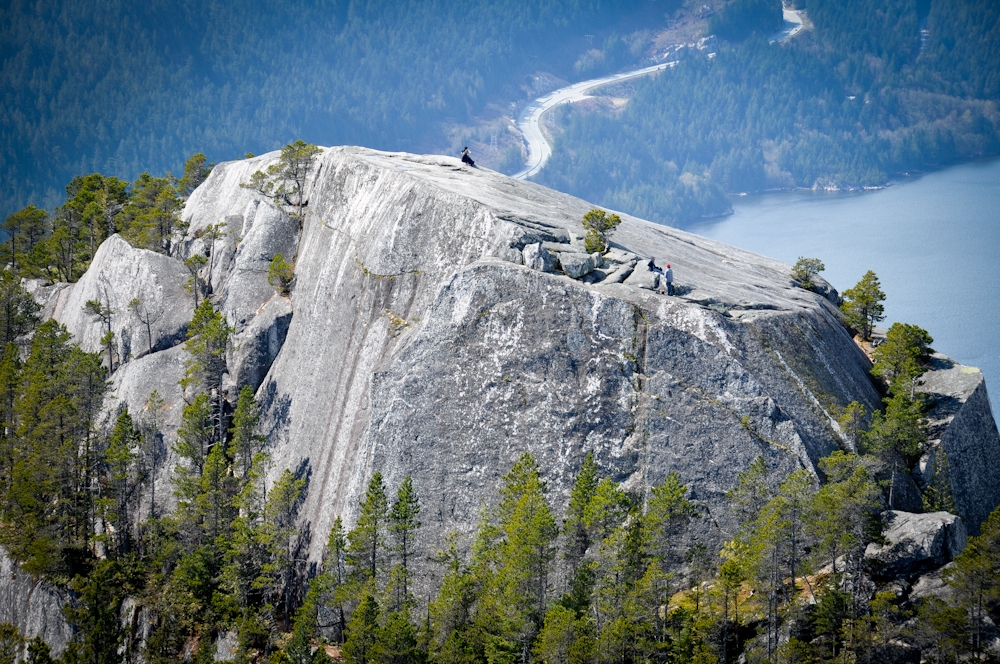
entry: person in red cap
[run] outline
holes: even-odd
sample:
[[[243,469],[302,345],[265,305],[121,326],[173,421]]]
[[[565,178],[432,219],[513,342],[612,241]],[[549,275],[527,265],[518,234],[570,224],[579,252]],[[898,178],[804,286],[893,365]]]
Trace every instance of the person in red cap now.
[[[662,273],[662,278],[666,285],[667,294],[670,296],[674,296],[673,277],[673,272],[671,266],[671,264],[667,263],[665,268]]]

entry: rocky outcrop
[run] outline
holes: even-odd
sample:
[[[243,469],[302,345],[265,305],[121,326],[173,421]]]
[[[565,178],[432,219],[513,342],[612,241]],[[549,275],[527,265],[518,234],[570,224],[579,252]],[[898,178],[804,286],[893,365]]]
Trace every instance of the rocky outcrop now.
[[[107,330],[100,320],[86,309],[87,301],[98,301],[102,307],[112,309],[111,328],[115,335],[115,366],[124,365],[132,359],[172,347],[183,340],[193,311],[192,297],[185,289],[189,274],[179,261],[151,251],[134,248],[118,235],[114,235],[101,244],[88,270],[77,283],[50,288],[44,303],[43,315],[55,318],[65,325],[84,350],[91,352],[102,350],[101,339]]]
[[[890,578],[922,571],[937,569],[952,561],[965,548],[967,537],[966,529],[960,517],[944,512],[920,514],[892,510],[885,513],[883,535],[886,541],[884,545],[869,544],[865,554],[868,566],[877,577]]]
[[[930,442],[914,473],[918,485],[924,488],[934,483],[949,489],[957,512],[966,524],[971,535],[978,534],[981,525],[1000,502],[1000,457],[1000,439],[989,401],[983,376],[979,369],[960,365],[940,354],[935,354],[931,361],[931,369],[923,375],[920,390],[928,394],[932,404],[927,415]]]
[[[16,626],[24,638],[28,639],[39,636],[48,643],[54,656],[59,657],[73,636],[73,630],[66,619],[62,609],[70,602],[66,593],[46,582],[36,579],[20,568],[10,556],[0,547],[0,623],[10,623]]]
[[[336,515],[351,523],[368,478],[379,469],[391,488],[409,474],[424,504],[422,538],[436,543],[450,530],[471,531],[480,506],[494,500],[501,476],[524,450],[532,451],[546,475],[553,503],[562,505],[585,453],[593,452],[601,470],[639,494],[676,470],[710,518],[701,521],[708,537],[720,538],[734,526],[724,495],[751,461],[762,456],[774,483],[796,467],[814,471],[819,458],[846,445],[833,414],[853,400],[874,408],[880,402],[867,374],[871,364],[845,331],[833,302],[792,282],[788,265],[623,214],[611,251],[596,257],[586,253],[580,221],[591,205],[569,196],[442,157],[420,157],[352,148],[325,149],[307,185],[308,206],[303,224],[240,185],[276,159],[276,154],[219,165],[189,199],[183,213],[190,230],[177,247],[181,258],[208,251],[212,258],[201,274],[234,331],[227,388],[256,387],[275,474],[292,467],[310,479],[301,515],[313,536],[310,555],[316,558]],[[163,422],[164,450],[171,450],[184,402],[178,386],[187,355],[173,336],[174,345],[128,363],[116,372],[107,412],[123,406],[147,414],[153,388],[165,401],[153,414]],[[266,280],[267,265],[277,252],[296,265],[291,299],[276,295]],[[651,255],[672,262],[678,297],[660,295],[645,263]],[[157,501],[169,494],[167,459],[158,474]],[[96,262],[87,278],[99,284],[107,265]],[[971,433],[974,413],[957,420]],[[978,490],[976,506],[990,503],[987,492]],[[219,238],[205,231],[226,221]]]
[[[783,264],[698,237],[624,216],[612,250],[598,261],[585,252],[581,218],[592,206],[578,199],[482,170],[465,169],[457,160],[338,148],[325,150],[309,183],[309,203],[298,248],[288,334],[260,387],[274,468],[298,468],[311,479],[301,518],[310,522],[315,556],[335,515],[352,522],[359,497],[373,470],[382,470],[391,488],[409,473],[425,505],[424,537],[435,542],[449,530],[475,527],[469,516],[494,497],[501,476],[525,449],[539,458],[555,503],[560,504],[585,453],[594,452],[602,470],[640,493],[675,469],[720,528],[732,527],[724,495],[748,463],[763,455],[775,481],[798,466],[813,469],[818,459],[843,444],[831,413],[855,399],[874,407],[879,399],[867,376],[868,360],[852,343],[829,301],[795,286]],[[195,247],[195,234],[218,220],[247,214],[253,194],[237,185],[276,157],[270,156],[219,165],[188,202],[184,215],[191,227],[186,246]],[[628,284],[639,256],[669,257],[683,297],[668,297]],[[590,270],[564,269],[574,253],[593,263]]]

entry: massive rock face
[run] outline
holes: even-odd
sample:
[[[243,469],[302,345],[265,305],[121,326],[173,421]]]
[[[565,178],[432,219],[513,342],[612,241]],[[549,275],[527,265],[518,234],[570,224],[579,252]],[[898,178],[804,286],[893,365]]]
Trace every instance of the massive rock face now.
[[[337,514],[350,522],[372,471],[382,470],[391,488],[409,473],[424,504],[425,537],[434,542],[451,529],[470,530],[480,507],[493,501],[501,476],[524,450],[531,450],[543,467],[555,503],[561,503],[586,452],[593,451],[602,470],[640,493],[676,469],[722,530],[732,527],[723,496],[749,462],[762,454],[776,479],[799,466],[813,469],[817,459],[843,444],[833,418],[834,408],[858,399],[873,408],[879,400],[867,376],[868,361],[852,342],[827,299],[794,286],[786,265],[688,234],[626,217],[615,238],[617,258],[575,280],[539,254],[585,255],[580,220],[590,205],[571,197],[485,171],[463,168],[457,161],[342,148],[325,151],[310,182],[309,204],[297,253],[291,319],[286,338],[259,389],[275,468],[293,467],[309,475],[310,487],[302,517],[312,525],[314,556]],[[237,186],[275,156],[221,165],[188,202],[189,240],[210,224],[271,205]],[[637,256],[666,257],[673,264],[681,297],[669,297],[623,283]],[[253,254],[274,255],[276,245],[268,243]]]
[[[814,471],[817,459],[846,444],[834,420],[836,409],[855,399],[874,409],[880,400],[868,377],[869,361],[850,339],[829,299],[795,286],[784,264],[695,236],[626,216],[604,258],[586,256],[580,219],[592,206],[572,197],[480,169],[469,169],[452,159],[338,148],[324,150],[306,188],[309,202],[303,223],[238,185],[276,159],[276,154],[219,165],[189,200],[183,213],[190,231],[177,245],[180,260],[200,251],[215,254],[202,275],[236,333],[229,363],[231,391],[249,383],[263,402],[267,437],[276,475],[286,466],[309,476],[309,491],[301,514],[313,535],[310,554],[316,558],[336,515],[352,523],[360,497],[373,471],[383,472],[391,490],[409,473],[423,504],[423,544],[429,547],[449,531],[473,529],[480,506],[493,503],[502,476],[524,450],[532,451],[543,469],[554,504],[562,505],[585,453],[593,452],[601,470],[640,495],[671,471],[678,472],[709,516],[704,534],[719,538],[734,527],[723,496],[751,461],[762,455],[775,481],[796,467]],[[163,398],[164,448],[173,443],[183,402],[177,383],[184,371],[183,336],[162,334],[171,346],[127,363],[115,373],[109,413],[122,403],[141,411],[154,387]],[[954,470],[963,445],[991,458],[1000,453],[1000,441],[978,436],[992,421],[984,395],[966,400],[949,456]],[[278,296],[266,281],[267,264],[277,252],[296,263],[291,300]],[[971,530],[1000,499],[979,487],[960,501]],[[646,265],[649,256],[673,263],[678,296],[660,295]],[[141,253],[132,258],[160,280],[178,279],[180,261]],[[53,315],[70,324],[84,303],[65,301]],[[156,500],[169,507],[168,460],[161,473]],[[86,279],[98,284],[112,265],[97,261]],[[584,272],[563,269],[578,254],[591,264]],[[206,241],[205,229],[225,221],[225,236]],[[139,334],[135,320],[122,323],[122,336]],[[50,289],[51,298],[77,297],[73,291]],[[190,296],[176,301],[190,318]],[[90,333],[79,325],[70,328],[83,339]]]

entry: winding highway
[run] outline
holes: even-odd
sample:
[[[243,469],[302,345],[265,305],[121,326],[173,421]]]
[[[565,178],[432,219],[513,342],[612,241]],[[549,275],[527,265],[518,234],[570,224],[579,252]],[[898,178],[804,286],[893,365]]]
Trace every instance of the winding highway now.
[[[543,133],[540,124],[543,114],[559,104],[576,102],[587,98],[591,90],[609,83],[618,82],[650,74],[674,66],[677,62],[666,62],[641,69],[577,83],[554,91],[533,101],[522,110],[517,121],[517,127],[522,132],[528,148],[528,158],[524,169],[512,176],[518,179],[526,179],[538,173],[551,155],[552,150]]]
[[[552,149],[545,137],[541,128],[541,118],[550,109],[560,104],[577,102],[588,98],[591,90],[610,83],[623,81],[657,72],[677,64],[677,61],[669,61],[641,69],[577,83],[551,92],[533,101],[524,108],[518,117],[517,126],[527,143],[528,155],[525,167],[511,177],[519,179],[526,179],[537,174],[543,167],[551,155]],[[771,38],[769,42],[785,42],[805,28],[803,20],[804,10],[793,10],[785,8],[783,12],[785,27]]]

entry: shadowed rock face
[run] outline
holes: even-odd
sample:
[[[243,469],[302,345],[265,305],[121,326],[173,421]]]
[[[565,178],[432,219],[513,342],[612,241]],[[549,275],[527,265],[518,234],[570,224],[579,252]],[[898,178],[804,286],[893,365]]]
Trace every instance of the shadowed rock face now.
[[[829,299],[794,286],[788,265],[624,214],[610,252],[580,281],[556,269],[559,255],[585,254],[581,218],[592,206],[572,197],[484,170],[464,168],[457,159],[381,153],[357,148],[325,149],[307,185],[309,205],[302,225],[240,185],[277,158],[277,153],[220,165],[189,199],[183,214],[190,227],[165,275],[195,252],[215,251],[215,258],[202,275],[236,332],[229,363],[231,397],[242,384],[257,386],[275,475],[287,466],[309,475],[309,490],[301,514],[312,535],[309,553],[315,560],[336,515],[351,524],[368,480],[376,469],[385,475],[391,492],[408,473],[423,503],[421,542],[427,553],[451,530],[472,531],[482,506],[493,504],[502,476],[524,450],[532,451],[543,469],[553,503],[562,506],[586,452],[593,452],[601,470],[640,496],[672,470],[678,472],[708,514],[702,535],[718,539],[734,527],[723,495],[752,460],[762,455],[774,482],[800,466],[814,471],[817,460],[843,444],[832,413],[855,399],[874,409],[880,401],[868,377],[869,361],[850,339]],[[178,344],[130,363],[116,373],[108,413],[123,403],[140,410],[154,387],[164,398],[165,450],[173,444],[183,402],[177,383],[184,373],[185,350]],[[266,266],[276,252],[295,262],[295,283],[290,301],[266,286]],[[672,264],[678,296],[671,298],[644,288],[650,257]],[[965,407],[971,422],[992,422],[987,403],[972,394]],[[979,426],[962,426],[955,446],[977,447]],[[978,488],[970,503],[987,513],[1000,499]],[[203,230],[224,220],[228,234],[206,247]],[[157,502],[171,494],[165,470],[157,485]],[[1000,454],[1000,442],[985,441],[988,448],[967,454]],[[112,267],[95,262],[93,280]],[[64,305],[56,318],[74,320]],[[60,289],[48,289],[45,297],[63,297]]]

